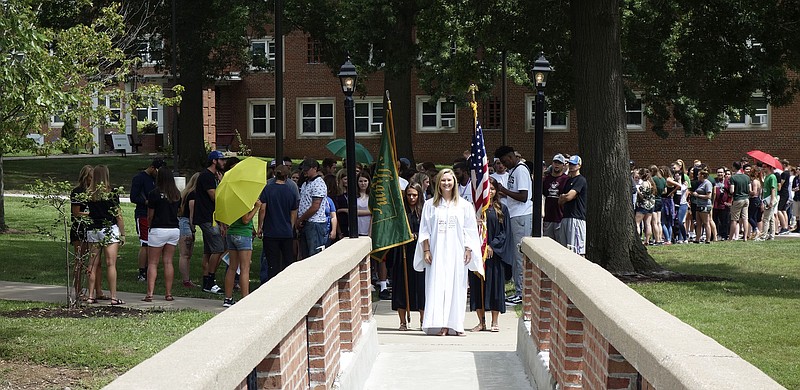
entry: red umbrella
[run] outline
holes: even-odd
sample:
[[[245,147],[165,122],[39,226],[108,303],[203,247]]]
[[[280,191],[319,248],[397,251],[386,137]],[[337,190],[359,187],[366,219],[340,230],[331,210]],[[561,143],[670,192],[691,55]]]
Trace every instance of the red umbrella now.
[[[779,169],[783,170],[783,167],[779,160],[768,153],[758,150],[753,150],[746,153],[755,159],[760,161],[773,167]]]

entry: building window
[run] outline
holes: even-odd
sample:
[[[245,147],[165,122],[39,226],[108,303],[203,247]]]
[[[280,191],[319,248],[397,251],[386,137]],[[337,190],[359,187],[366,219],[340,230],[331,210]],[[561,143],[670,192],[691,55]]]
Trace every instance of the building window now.
[[[625,100],[626,128],[629,130],[640,130],[644,129],[644,114],[642,101],[640,96],[634,96],[633,99],[627,98]]]
[[[355,131],[356,135],[381,134],[383,123],[383,101],[379,98],[356,101],[355,104]]]
[[[319,41],[308,37],[307,40],[307,64],[317,64],[321,63],[321,45]]]
[[[276,120],[275,114],[276,110],[274,100],[253,100],[249,102],[249,133],[251,137],[275,136]]]
[[[301,114],[299,117],[299,135],[333,135],[334,131],[334,99],[321,101],[301,101],[298,108]]]
[[[430,102],[430,97],[420,95],[417,99],[417,115],[418,129],[421,131],[448,131],[457,132],[456,109],[456,104],[453,102],[449,102],[444,99],[440,99],[435,102]]]
[[[63,127],[65,121],[64,116],[65,112],[63,111],[59,111],[50,117],[50,125],[48,126],[55,128]]]
[[[544,125],[544,131],[561,132],[565,132],[569,130],[568,112],[564,111],[555,111],[545,110]],[[535,131],[535,95],[526,95],[527,127],[528,131]],[[545,100],[545,106],[547,103]]]
[[[275,40],[271,38],[267,38],[263,39],[251,40],[252,68],[257,69],[274,68],[276,55]]]
[[[98,105],[106,107],[109,111],[109,115],[105,117],[108,124],[117,124],[121,117],[121,103],[119,97],[105,96],[100,98]]]
[[[752,115],[747,113],[745,109],[737,109],[727,114],[728,124],[728,129],[765,129],[769,127],[769,105],[763,95],[759,94],[750,98],[750,105],[752,109]]]
[[[162,61],[163,41],[160,36],[148,34],[137,39],[136,46],[137,53],[136,54],[141,60],[144,65],[153,65]]]
[[[482,110],[479,108],[480,117],[479,118],[483,130],[497,130],[501,128],[502,124],[502,107],[500,98],[493,96],[483,101]]]
[[[153,101],[149,106],[145,107],[140,107],[136,109],[137,122],[149,121],[157,123],[159,118],[159,109],[157,101]]]

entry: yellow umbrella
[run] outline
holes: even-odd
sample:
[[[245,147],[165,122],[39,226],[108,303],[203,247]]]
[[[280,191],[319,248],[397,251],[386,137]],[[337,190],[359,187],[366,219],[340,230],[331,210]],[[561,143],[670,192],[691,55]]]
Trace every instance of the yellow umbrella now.
[[[252,209],[261,192],[266,184],[266,170],[267,164],[263,160],[253,157],[249,157],[234,166],[231,170],[225,173],[216,190],[215,213],[215,219],[223,223],[230,225]]]

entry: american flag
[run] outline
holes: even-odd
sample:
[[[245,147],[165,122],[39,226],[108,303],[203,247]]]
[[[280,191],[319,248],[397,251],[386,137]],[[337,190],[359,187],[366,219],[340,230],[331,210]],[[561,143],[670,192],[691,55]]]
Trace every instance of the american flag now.
[[[482,248],[481,252],[484,258],[486,257],[486,247],[487,243],[485,213],[490,203],[489,194],[489,182],[488,163],[482,129],[478,122],[471,146],[471,154],[469,159],[473,201],[476,212],[476,218],[484,223],[479,223],[479,231],[482,241]]]

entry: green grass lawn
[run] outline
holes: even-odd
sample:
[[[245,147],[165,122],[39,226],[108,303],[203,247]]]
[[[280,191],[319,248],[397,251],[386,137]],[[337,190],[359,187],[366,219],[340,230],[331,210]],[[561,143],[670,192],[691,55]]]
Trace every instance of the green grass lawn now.
[[[670,269],[681,273],[722,277],[728,280],[720,282],[668,283],[632,284],[632,288],[660,307],[719,342],[762,370],[788,389],[800,389],[800,262],[798,256],[800,241],[791,239],[766,242],[725,242],[708,245],[676,245],[650,248],[650,252],[659,263]]]

